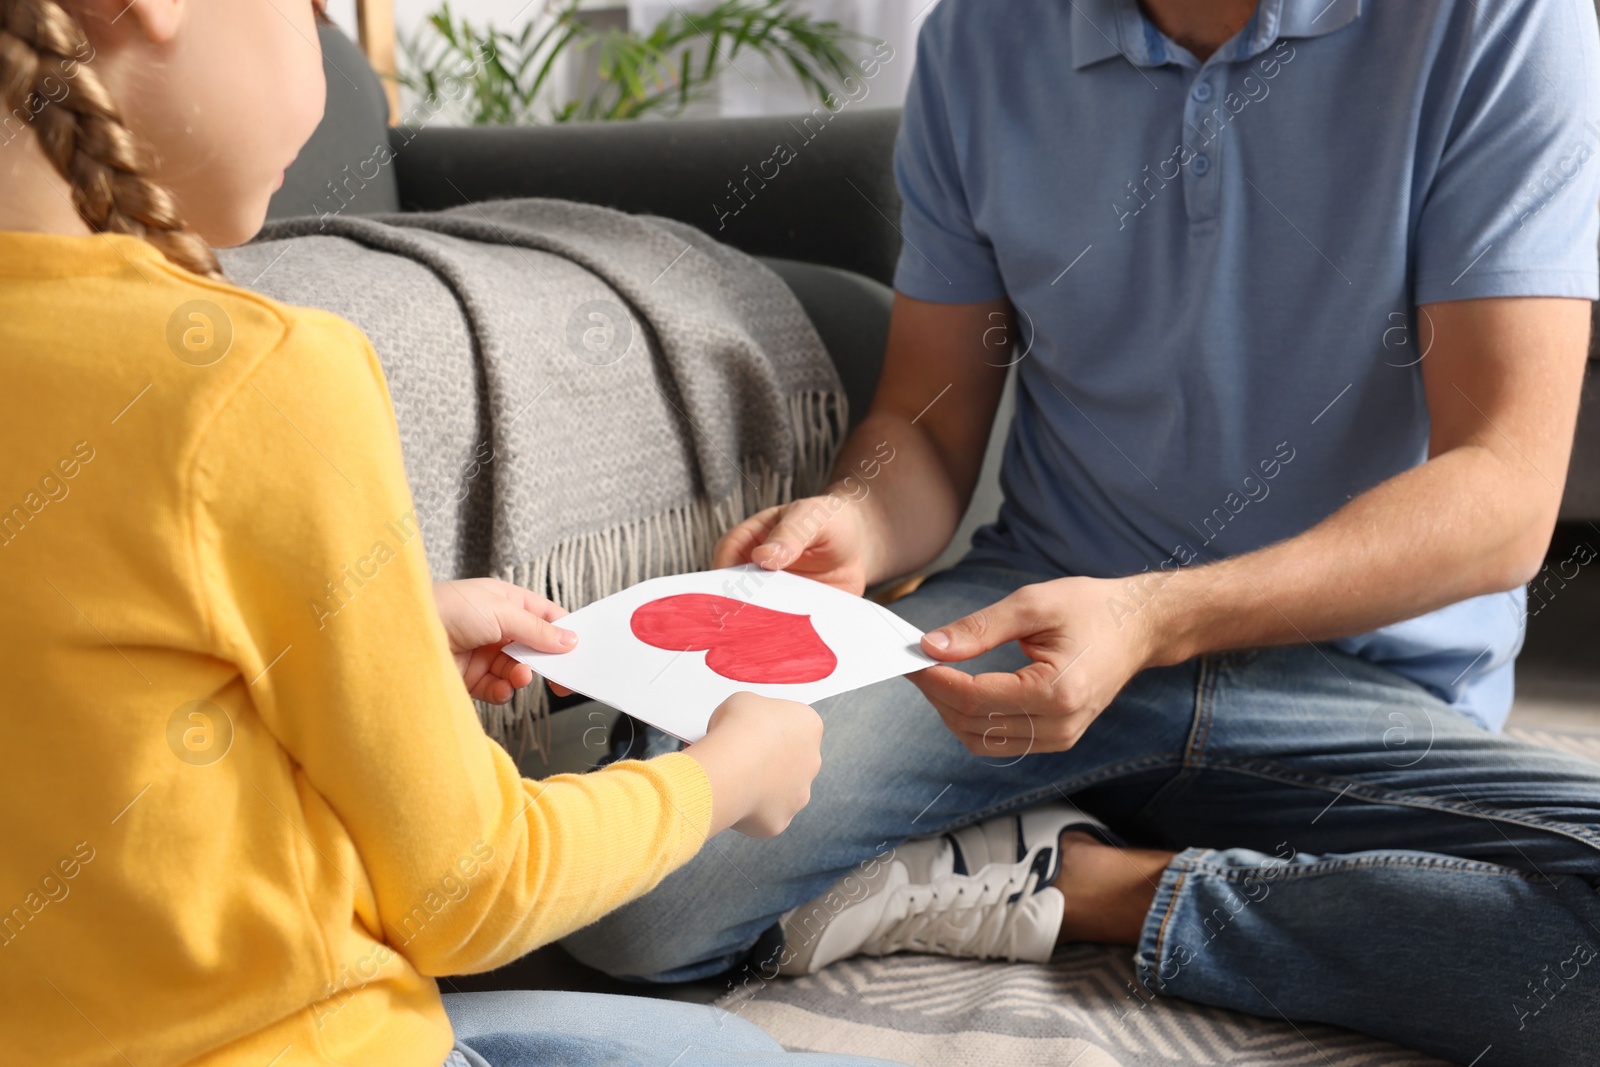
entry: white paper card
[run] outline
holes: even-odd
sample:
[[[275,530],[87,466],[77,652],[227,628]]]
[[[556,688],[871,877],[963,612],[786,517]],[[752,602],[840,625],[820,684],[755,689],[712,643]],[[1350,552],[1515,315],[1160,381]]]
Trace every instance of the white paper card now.
[[[625,712],[689,743],[703,738],[711,712],[728,696],[742,691],[808,703],[928,667],[936,662],[920,651],[921,631],[873,602],[809,579],[748,565],[648,580],[568,615],[557,624],[580,636],[573,652],[544,654],[515,643],[505,651],[549,680]]]

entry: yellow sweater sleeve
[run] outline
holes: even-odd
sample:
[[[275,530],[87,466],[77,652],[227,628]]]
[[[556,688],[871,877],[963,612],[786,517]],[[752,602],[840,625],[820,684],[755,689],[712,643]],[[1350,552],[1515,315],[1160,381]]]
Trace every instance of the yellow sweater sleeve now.
[[[490,969],[586,924],[647,891],[696,852],[709,831],[711,786],[697,763],[685,754],[619,764],[595,774],[524,781],[509,756],[485,735],[455,667],[436,610],[420,530],[426,519],[414,513],[382,370],[365,338],[353,326],[321,313],[294,312],[285,339],[226,399],[197,443],[189,476],[194,568],[218,654],[238,664],[259,715],[301,773],[303,807],[326,805],[353,844],[363,872],[340,871],[352,883],[370,880],[373,930],[426,975]]]

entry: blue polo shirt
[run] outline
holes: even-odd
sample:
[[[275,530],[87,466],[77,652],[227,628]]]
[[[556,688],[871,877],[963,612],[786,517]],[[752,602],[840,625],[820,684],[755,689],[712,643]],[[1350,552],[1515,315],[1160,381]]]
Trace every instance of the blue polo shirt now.
[[[962,304],[1009,296],[1021,322],[1017,410],[1004,456],[1001,516],[974,539],[978,555],[1051,573],[1114,576],[1217,560],[1301,533],[1367,489],[1427,459],[1428,417],[1419,365],[1431,340],[1422,304],[1506,295],[1596,298],[1600,42],[1590,0],[1262,0],[1250,24],[1203,63],[1157,31],[1130,0],[943,0],[925,24],[896,158],[905,236],[895,287],[920,300]],[[1508,714],[1526,595],[1519,591],[1476,598],[1336,644],[1411,677],[1492,729]]]

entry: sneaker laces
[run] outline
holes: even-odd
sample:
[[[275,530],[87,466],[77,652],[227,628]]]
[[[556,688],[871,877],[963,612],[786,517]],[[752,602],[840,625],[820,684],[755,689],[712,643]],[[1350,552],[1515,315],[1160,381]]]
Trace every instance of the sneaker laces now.
[[[1024,905],[1036,889],[1040,874],[1031,868],[991,866],[975,875],[949,875],[932,883],[899,887],[879,924],[862,948],[872,955],[886,955],[908,949],[962,957],[992,958],[1000,955],[1015,958],[1016,928],[1028,910]]]

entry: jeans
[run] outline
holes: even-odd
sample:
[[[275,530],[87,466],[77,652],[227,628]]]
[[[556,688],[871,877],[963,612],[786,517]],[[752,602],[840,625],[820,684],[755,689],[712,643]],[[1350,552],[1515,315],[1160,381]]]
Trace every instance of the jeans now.
[[[755,1025],[732,1014],[711,1007],[670,1001],[612,995],[546,991],[445,994],[443,1000],[458,1042],[443,1067],[601,1067],[606,1064],[643,1067],[894,1067],[889,1061],[822,1054],[790,1053]]]
[[[824,701],[823,764],[808,807],[771,842],[724,833],[651,893],[565,940],[568,951],[593,966],[635,980],[672,981],[714,975],[751,960],[754,945],[770,953],[778,918],[900,842],[1067,796],[1137,845],[1178,851],[1161,878],[1134,955],[1142,982],[1155,992],[1260,1015],[1337,1024],[1467,1064],[1493,1047],[1483,1065],[1592,1063],[1600,1031],[1600,764],[1490,734],[1406,677],[1326,646],[1306,645],[1216,655],[1139,673],[1071,750],[1004,759],[973,756],[956,740],[910,682],[900,678]],[[968,561],[931,579],[894,609],[924,630],[951,621],[1044,577]],[[1013,643],[962,666],[974,671],[1015,671],[1027,660]]]

